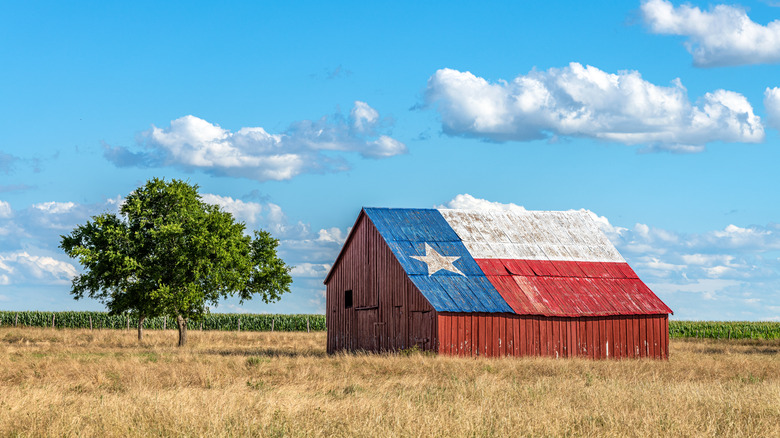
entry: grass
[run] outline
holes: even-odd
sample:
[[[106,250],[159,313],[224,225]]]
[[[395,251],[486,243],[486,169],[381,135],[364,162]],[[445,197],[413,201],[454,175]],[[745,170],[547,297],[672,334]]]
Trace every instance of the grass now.
[[[187,348],[175,348],[176,331],[150,331],[139,345],[132,330],[69,330],[1,328],[0,333],[0,436],[448,436],[780,436],[780,341],[672,340],[670,360],[593,361],[577,359],[474,359],[441,357],[410,351],[403,355],[325,354],[325,333],[209,332],[190,331]]]

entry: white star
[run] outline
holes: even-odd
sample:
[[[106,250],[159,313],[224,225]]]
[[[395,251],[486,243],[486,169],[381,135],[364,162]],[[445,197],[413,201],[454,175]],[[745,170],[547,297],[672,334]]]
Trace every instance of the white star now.
[[[456,273],[460,275],[466,276],[452,263],[462,257],[458,256],[443,256],[425,242],[425,246],[426,256],[410,256],[410,257],[423,262],[427,264],[428,274],[430,276],[441,270],[444,270]]]

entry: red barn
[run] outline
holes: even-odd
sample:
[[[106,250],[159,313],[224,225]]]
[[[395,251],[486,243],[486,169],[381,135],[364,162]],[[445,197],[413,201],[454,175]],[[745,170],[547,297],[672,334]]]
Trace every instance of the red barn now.
[[[423,350],[462,356],[537,356],[607,358],[647,357],[668,359],[668,317],[672,312],[637,276],[585,211],[508,213],[504,211],[363,208],[325,281],[327,288],[327,351],[394,351],[417,346]]]

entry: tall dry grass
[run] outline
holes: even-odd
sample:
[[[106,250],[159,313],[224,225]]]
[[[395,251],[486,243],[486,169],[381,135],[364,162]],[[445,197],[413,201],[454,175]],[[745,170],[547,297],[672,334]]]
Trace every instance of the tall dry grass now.
[[[670,361],[633,360],[615,361],[562,360],[535,358],[513,359],[468,359],[421,355],[325,355],[325,333],[274,333],[190,332],[189,347],[175,348],[176,332],[147,332],[145,343],[138,345],[133,331],[105,331],[2,328],[0,332],[0,436],[381,436],[780,436],[780,343],[776,341],[672,341]]]

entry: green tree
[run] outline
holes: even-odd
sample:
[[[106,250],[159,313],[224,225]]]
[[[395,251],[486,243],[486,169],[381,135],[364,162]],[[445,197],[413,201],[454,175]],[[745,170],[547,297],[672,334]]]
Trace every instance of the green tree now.
[[[178,180],[167,181],[155,178],[128,195],[118,215],[106,213],[94,217],[61,238],[60,246],[71,258],[77,258],[84,268],[84,272],[73,279],[71,292],[77,300],[85,296],[102,301],[111,314],[130,313],[138,316],[138,339],[142,339],[144,318],[167,315],[176,319],[179,332],[178,346],[186,345],[188,321],[201,319],[208,311],[207,305],[217,305],[218,301],[237,294],[242,303],[257,294],[267,303],[277,300],[289,289],[292,280],[289,274],[290,268],[275,254],[278,243],[267,231],[255,231],[253,238],[244,234],[245,224],[235,221],[231,214],[201,200],[197,186]]]

